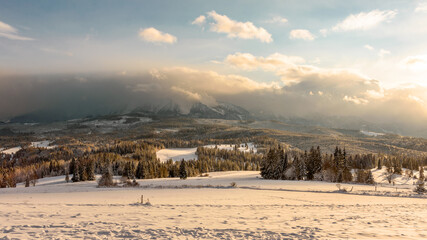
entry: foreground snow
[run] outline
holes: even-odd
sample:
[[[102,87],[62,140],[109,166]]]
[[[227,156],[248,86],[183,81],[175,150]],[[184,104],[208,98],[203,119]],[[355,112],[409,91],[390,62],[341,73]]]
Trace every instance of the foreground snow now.
[[[357,194],[363,191],[374,191],[374,187],[366,185],[350,185],[354,187],[351,194],[338,193],[335,184],[322,182],[262,180],[256,172],[222,172],[212,173],[207,177],[196,177],[185,180],[169,179],[140,180],[141,188],[96,188],[96,182],[65,183],[63,177],[41,179],[36,187],[24,188],[21,184],[15,189],[0,189],[0,237],[21,239],[32,238],[54,238],[64,239],[77,238],[108,239],[112,238],[203,239],[251,239],[255,238],[270,239],[295,238],[374,238],[419,239],[427,237],[427,198],[373,196]],[[138,205],[141,195],[150,200],[151,205]],[[394,192],[395,189],[384,186],[376,191]],[[230,182],[236,182],[237,188],[230,187]],[[399,189],[399,191],[409,193],[411,189]]]

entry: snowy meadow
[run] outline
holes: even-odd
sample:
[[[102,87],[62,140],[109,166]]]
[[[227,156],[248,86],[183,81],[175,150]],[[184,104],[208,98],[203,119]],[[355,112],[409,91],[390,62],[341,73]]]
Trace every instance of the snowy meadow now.
[[[25,239],[32,238],[55,239],[113,239],[117,238],[146,239],[152,238],[159,239],[280,239],[287,238],[310,239],[335,239],[339,238],[362,239],[376,238],[385,239],[421,239],[427,237],[427,199],[412,195],[412,190],[405,188],[398,189],[399,195],[395,194],[396,189],[385,184],[376,188],[370,185],[344,184],[340,187],[353,188],[349,193],[339,192],[335,183],[311,181],[279,181],[262,179],[256,171],[210,173],[207,177],[194,177],[183,180],[177,178],[137,180],[140,186],[133,188],[98,188],[96,181],[66,183],[63,176],[53,177],[41,179],[35,187],[26,188],[21,184],[14,188],[0,189],[0,235],[2,239]]]

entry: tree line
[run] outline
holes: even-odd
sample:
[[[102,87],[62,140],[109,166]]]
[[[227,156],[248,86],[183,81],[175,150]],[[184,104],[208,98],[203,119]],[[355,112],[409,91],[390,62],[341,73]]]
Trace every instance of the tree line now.
[[[344,148],[336,147],[333,154],[322,154],[320,147],[315,148],[313,147],[308,151],[286,151],[282,146],[278,145],[270,148],[264,156],[261,165],[261,176],[265,179],[300,180],[315,180],[335,182],[352,182],[374,184],[374,178],[371,171],[372,168],[382,169],[384,165],[387,170],[389,182],[391,183],[393,174],[403,174],[403,167],[406,167],[408,176],[414,176],[413,171],[420,169],[426,164],[426,158],[415,158],[383,155],[363,154],[349,155]]]

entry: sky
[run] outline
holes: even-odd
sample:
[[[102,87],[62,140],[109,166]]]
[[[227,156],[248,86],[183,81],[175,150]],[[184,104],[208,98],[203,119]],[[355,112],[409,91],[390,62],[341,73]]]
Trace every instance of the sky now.
[[[283,115],[296,115],[301,116],[320,113],[363,117],[381,123],[397,122],[403,126],[418,126],[427,131],[422,123],[427,117],[427,26],[427,1],[416,0],[360,1],[327,0],[323,1],[255,1],[251,0],[223,1],[134,1],[110,1],[106,0],[76,1],[41,0],[37,1],[0,1],[0,120],[45,107],[55,108],[49,102],[55,99],[67,106],[75,94],[86,100],[96,85],[108,89],[109,83],[123,88],[122,94],[132,96],[121,104],[128,107],[147,102],[147,96],[170,98],[185,106],[197,101],[213,105],[220,101],[227,101],[260,111],[265,108]],[[101,102],[105,99],[121,99],[116,93],[105,90],[105,94],[90,103]],[[57,86],[59,91],[76,90],[67,98],[61,98],[63,94],[52,94],[53,86]],[[52,90],[40,97],[43,88]],[[27,99],[12,104],[11,99]],[[260,100],[253,103],[254,96]]]

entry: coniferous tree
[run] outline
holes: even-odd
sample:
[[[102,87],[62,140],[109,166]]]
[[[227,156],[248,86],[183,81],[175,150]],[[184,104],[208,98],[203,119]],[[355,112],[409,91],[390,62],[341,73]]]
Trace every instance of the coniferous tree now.
[[[35,186],[37,182],[38,176],[36,171],[34,169],[33,171],[30,178],[31,178],[30,182],[32,186]]]
[[[413,190],[416,192],[420,194],[422,194],[426,192],[427,192],[426,188],[425,187],[425,181],[424,170],[423,166],[421,166],[419,172],[419,176],[417,184],[417,187]]]
[[[371,170],[368,169],[367,171],[368,171],[367,177],[365,182],[368,184],[375,184],[375,181],[372,173]]]
[[[321,171],[322,164],[322,160],[321,156],[320,147],[316,147],[318,148],[316,149],[313,147],[311,148],[306,161],[307,177],[308,180],[313,180],[315,174]]]
[[[297,156],[296,155],[293,162],[294,172],[294,173],[296,180],[303,180],[306,175],[306,169],[304,160]]]
[[[352,181],[352,177],[351,168],[348,161],[346,152],[345,148],[344,148],[342,156],[343,166],[343,171],[342,169],[343,175],[343,181],[346,182],[350,182]]]
[[[400,160],[396,158],[393,161],[393,173],[396,174],[400,174],[398,175],[402,174],[402,165]]]
[[[382,169],[382,160],[380,157],[378,160],[378,164],[377,168],[378,170]]]
[[[68,183],[70,180],[69,174],[67,170],[66,172],[65,181]]]
[[[87,168],[86,164],[84,163],[80,160],[79,167],[79,171],[80,181],[87,181],[88,179],[86,168]]]
[[[106,163],[104,167],[102,176],[101,177],[99,180],[98,185],[98,187],[110,187],[115,185],[113,179],[113,177],[111,165],[110,163]]]
[[[96,180],[95,179],[95,162],[91,160],[90,159],[88,163],[87,161],[86,170],[87,180],[90,181]]]
[[[270,149],[264,157],[264,158],[261,164],[261,177],[263,177],[265,179],[271,179],[273,174],[272,173],[274,154],[273,149]]]
[[[136,173],[136,178],[139,179],[145,179],[146,174],[145,170],[146,172],[145,164],[141,161],[140,161],[137,166]]]
[[[28,175],[27,174],[25,181],[25,187],[29,187],[30,185],[30,180]]]
[[[280,159],[281,175],[281,179],[284,180],[286,179],[286,171],[288,167],[288,154],[284,153],[284,150],[281,150],[280,153]]]
[[[75,172],[76,159],[74,158],[73,157],[70,163],[69,170],[69,174],[74,174]]]
[[[187,179],[188,175],[187,167],[185,162],[183,158],[180,164],[179,173],[180,180],[181,179]]]
[[[80,167],[78,162],[76,161],[75,161],[73,169],[73,176],[71,180],[74,182],[79,182],[80,180],[80,169],[79,169]]]

